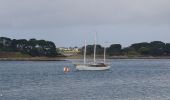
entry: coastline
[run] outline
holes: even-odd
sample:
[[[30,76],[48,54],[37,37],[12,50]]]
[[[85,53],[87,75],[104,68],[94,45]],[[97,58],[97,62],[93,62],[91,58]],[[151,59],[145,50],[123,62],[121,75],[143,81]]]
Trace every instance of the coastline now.
[[[107,56],[106,59],[170,59],[170,56]],[[66,57],[66,59],[83,59],[83,56],[69,56],[71,57]],[[87,59],[93,59],[93,56],[87,56]],[[95,58],[102,59],[103,59],[103,56],[98,56]]]
[[[170,59],[170,56],[147,56],[139,57],[141,56],[128,57],[124,56],[126,57],[120,57],[122,56],[118,57],[110,57],[107,59]]]
[[[16,58],[18,57],[14,58],[12,57],[4,58],[0,58],[0,61],[66,61],[68,59],[83,59],[83,57],[81,56],[71,56],[69,57],[56,57],[52,58],[48,57],[26,57]],[[170,59],[170,56],[159,56],[155,57],[151,56],[141,56],[143,57],[139,56],[130,57],[126,56],[114,56],[112,57],[107,57],[107,59]],[[93,59],[93,57],[92,56],[88,56],[87,59]],[[100,56],[96,58],[100,59],[104,59],[103,58],[102,56]]]
[[[65,58],[59,57],[52,58],[46,57],[32,57],[28,58],[0,58],[0,61],[66,61]]]

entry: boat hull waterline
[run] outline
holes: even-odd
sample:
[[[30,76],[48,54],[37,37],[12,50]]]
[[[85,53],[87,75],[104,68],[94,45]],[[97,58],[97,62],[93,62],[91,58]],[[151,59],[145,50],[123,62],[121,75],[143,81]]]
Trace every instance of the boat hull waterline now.
[[[86,65],[77,65],[76,68],[78,70],[109,70],[110,68],[110,66],[99,67],[95,67]]]

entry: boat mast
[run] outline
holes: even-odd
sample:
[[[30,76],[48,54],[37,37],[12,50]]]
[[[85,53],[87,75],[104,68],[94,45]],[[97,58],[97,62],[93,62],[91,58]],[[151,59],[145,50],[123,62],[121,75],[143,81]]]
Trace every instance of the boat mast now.
[[[86,64],[86,40],[85,40],[84,53],[84,64]]]
[[[104,46],[104,65],[106,62],[106,46]],[[107,42],[106,41],[106,43],[107,43]]]
[[[104,63],[105,65],[106,57],[106,47],[104,47]]]
[[[94,50],[94,63],[96,63],[96,39],[97,33],[96,32],[95,37]]]

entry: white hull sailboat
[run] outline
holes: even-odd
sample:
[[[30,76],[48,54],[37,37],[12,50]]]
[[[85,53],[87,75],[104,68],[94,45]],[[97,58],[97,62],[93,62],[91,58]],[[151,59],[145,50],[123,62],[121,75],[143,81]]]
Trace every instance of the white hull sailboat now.
[[[110,69],[110,66],[107,64],[105,62],[106,48],[104,48],[104,59],[103,63],[97,63],[96,60],[96,35],[95,37],[94,52],[94,61],[91,63],[86,63],[86,42],[85,40],[84,54],[84,64],[76,64],[76,69],[79,70],[97,70],[95,71],[100,70],[106,70]]]
[[[79,70],[97,70],[95,71],[100,70],[106,70],[110,69],[110,66],[106,65],[102,65],[102,63],[100,67],[99,64],[93,65],[95,64],[85,64],[87,65],[81,64],[83,65],[79,64],[81,65],[76,65],[76,69]]]

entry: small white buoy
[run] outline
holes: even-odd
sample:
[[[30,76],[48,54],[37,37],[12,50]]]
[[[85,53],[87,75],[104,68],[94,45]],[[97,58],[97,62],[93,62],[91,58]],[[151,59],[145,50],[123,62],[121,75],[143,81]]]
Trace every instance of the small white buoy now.
[[[63,71],[65,72],[69,72],[69,68],[68,67],[64,67]]]
[[[3,95],[4,94],[0,94],[1,98]]]

